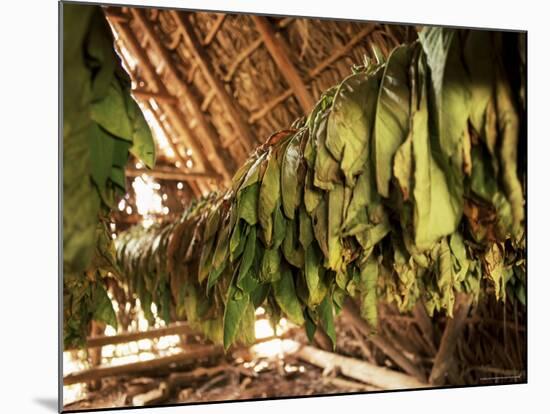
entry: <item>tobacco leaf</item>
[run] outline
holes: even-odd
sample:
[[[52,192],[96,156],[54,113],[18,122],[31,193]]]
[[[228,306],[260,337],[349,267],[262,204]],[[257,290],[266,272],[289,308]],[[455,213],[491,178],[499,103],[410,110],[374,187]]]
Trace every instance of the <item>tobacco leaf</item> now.
[[[280,279],[272,284],[273,287],[274,297],[277,303],[288,318],[294,323],[300,325],[304,324],[303,312],[298,298],[296,292],[293,276],[290,270],[286,266],[281,269],[281,275]]]
[[[301,143],[299,135],[293,137],[287,146],[281,164],[281,195],[284,212],[287,218],[294,219],[295,211],[300,203],[299,197],[300,193],[298,178],[300,164],[302,157],[300,150]]]
[[[389,185],[392,174],[392,168],[394,157],[398,148],[403,142],[408,134],[410,114],[410,94],[408,73],[412,50],[409,46],[401,46],[392,51],[385,66],[379,90],[376,112],[373,142],[374,150],[374,157],[376,168],[376,181],[379,194],[385,197],[389,197]],[[396,160],[395,165],[398,165]]]
[[[264,238],[267,247],[270,247],[272,243],[273,221],[273,212],[280,198],[280,170],[275,152],[271,148],[268,158],[267,167],[260,186],[258,205],[258,218],[263,230]]]

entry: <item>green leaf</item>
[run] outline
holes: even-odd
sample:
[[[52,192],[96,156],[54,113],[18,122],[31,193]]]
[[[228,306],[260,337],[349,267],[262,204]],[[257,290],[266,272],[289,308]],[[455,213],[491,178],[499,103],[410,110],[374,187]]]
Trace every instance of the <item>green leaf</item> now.
[[[156,152],[155,145],[151,131],[141,111],[135,102],[132,104],[136,106],[136,115],[133,121],[133,134],[132,138],[133,142],[130,152],[139,159],[144,162],[147,167],[152,168],[154,167],[156,159]]]
[[[223,319],[223,339],[224,349],[227,350],[233,343],[237,335],[239,326],[248,306],[250,298],[249,294],[237,294],[238,292],[235,287],[231,284],[228,293],[227,305],[226,303]]]
[[[334,351],[336,348],[336,334],[334,326],[334,322],[333,307],[332,302],[329,296],[327,295],[317,308],[317,313],[318,311],[321,326],[325,332],[331,340]]]
[[[281,272],[281,276],[279,280],[273,283],[273,290],[275,299],[277,303],[289,319],[294,323],[300,325],[304,324],[303,312],[298,298],[296,292],[293,277],[291,272],[288,268],[284,267]]]
[[[243,255],[239,268],[239,272],[237,281],[237,285],[240,280],[248,273],[252,265],[254,259],[256,246],[256,227],[251,227],[247,237]]]
[[[284,216],[281,210],[280,206],[276,206],[274,213],[274,218],[272,248],[278,248],[284,240],[286,234],[287,220]]]
[[[395,154],[393,168],[393,174],[395,177],[401,190],[402,196],[405,201],[409,200],[410,193],[413,186],[413,171],[412,148],[412,134],[409,134],[404,142],[400,145]]]
[[[361,302],[360,311],[363,318],[367,320],[371,327],[376,328],[378,323],[377,300],[378,297],[377,290],[378,277],[379,273],[377,260],[372,255],[360,265],[360,280]]]
[[[369,156],[369,142],[373,128],[376,105],[376,99],[380,78],[380,71],[373,74],[362,72],[349,77],[341,83],[335,96],[328,123],[326,138],[326,146],[334,158],[340,162],[340,167],[346,179],[346,184],[351,185],[354,181],[354,177],[364,170]],[[316,173],[319,164],[316,163]],[[332,186],[324,189],[331,190]]]
[[[339,163],[329,151],[325,144],[325,142],[327,135],[327,127],[328,113],[319,113],[312,132],[312,135],[315,139],[317,152],[316,153],[313,180],[313,185],[324,190],[329,190],[333,188],[334,183],[339,182]],[[307,193],[307,186],[306,189],[306,196],[310,197],[315,195]]]
[[[116,77],[113,77],[108,89],[107,94],[101,100],[94,102],[91,106],[91,119],[98,123],[99,125],[111,134],[127,141],[133,141],[133,127],[132,122],[128,115],[126,107],[126,102],[125,93],[129,94],[129,91],[123,91],[121,86]]]
[[[229,237],[230,227],[227,222],[222,228],[220,232],[214,253],[212,259],[212,271],[208,274],[207,290],[209,290],[217,281],[220,276],[227,265],[227,258],[229,254]]]
[[[271,149],[268,159],[268,164],[261,184],[259,197],[258,210],[258,215],[259,221],[263,229],[266,246],[270,247],[272,243],[273,220],[272,215],[275,208],[280,198],[280,172],[277,159],[275,153]]]
[[[311,317],[309,308],[304,309],[304,315],[306,334],[310,343],[312,343],[314,339],[314,337],[316,330],[316,325],[312,317]]]
[[[411,46],[401,46],[392,51],[385,66],[383,75],[379,90],[376,112],[374,136],[374,157],[376,168],[376,179],[378,191],[383,197],[389,197],[389,185],[392,174],[392,168],[394,157],[398,148],[406,138],[409,129],[410,107],[410,92],[408,84],[408,73],[412,50]]]
[[[305,252],[305,267],[304,272],[309,294],[308,301],[308,305],[313,307],[319,304],[327,294],[328,288],[323,279],[325,271],[322,262],[323,257],[317,246],[313,243],[308,246]]]
[[[412,127],[413,158],[415,167],[413,196],[414,204],[414,217],[415,243],[420,250],[429,249],[438,239],[455,231],[462,215],[462,199],[457,199],[456,195],[451,192],[444,172],[433,158],[428,125],[428,114],[426,85],[424,81],[425,77],[421,72],[419,89],[420,97],[420,105],[413,114]]]
[[[327,241],[328,251],[328,267],[336,271],[340,270],[343,263],[343,248],[341,240],[341,236],[342,218],[344,214],[344,187],[340,184],[336,184],[333,190],[329,192],[328,215],[328,237]]]
[[[261,268],[260,275],[260,279],[262,282],[266,282],[278,280],[280,278],[281,258],[279,248],[273,249],[268,249],[264,251]]]
[[[287,222],[286,231],[285,237],[283,241],[282,247],[282,251],[285,258],[291,265],[300,269],[304,267],[304,251],[302,247],[298,242],[298,230],[297,228],[298,224],[297,220]]]
[[[435,98],[434,106],[435,110],[435,135],[432,144],[434,148],[432,152],[434,158],[440,163],[440,167],[444,171],[450,193],[453,198],[453,203],[458,215],[462,215],[462,209],[464,161],[464,135],[468,133],[468,119],[470,111],[470,83],[463,62],[459,33],[456,29],[426,28],[419,35],[421,43],[426,55],[431,74],[431,84]]]
[[[103,322],[111,326],[116,330],[118,329],[118,326],[115,312],[113,308],[112,303],[108,296],[106,291],[102,284],[98,282],[94,283],[93,300],[92,308],[93,310],[93,319],[100,322]]]
[[[299,201],[300,190],[298,184],[298,175],[301,159],[300,147],[301,143],[300,137],[304,134],[298,134],[294,137],[293,137],[287,146],[282,160],[281,171],[281,189],[282,203],[285,215],[290,219],[294,219],[295,211],[299,205],[300,199]]]
[[[257,182],[246,187],[240,191],[237,197],[238,213],[238,217],[243,219],[251,226],[255,226],[258,221],[258,200],[260,188],[260,184]]]

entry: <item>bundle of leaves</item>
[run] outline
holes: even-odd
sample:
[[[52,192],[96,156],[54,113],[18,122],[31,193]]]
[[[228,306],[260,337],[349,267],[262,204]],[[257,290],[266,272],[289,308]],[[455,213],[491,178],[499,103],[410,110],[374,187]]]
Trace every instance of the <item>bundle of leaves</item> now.
[[[310,338],[320,328],[335,342],[334,317],[342,308],[347,295],[360,302],[362,315],[376,329],[378,301],[393,302],[404,313],[421,300],[431,315],[435,310],[451,316],[456,293],[495,295],[499,300],[525,300],[524,193],[522,183],[525,165],[521,157],[524,140],[524,44],[521,35],[479,31],[427,28],[420,33],[418,42],[394,49],[386,61],[367,62],[339,85],[325,93],[308,117],[295,123],[292,128],[272,135],[235,174],[231,188],[192,205],[177,222],[130,230],[116,240],[117,257],[127,281],[146,308],[155,301],[164,320],[185,319],[227,348],[236,341],[247,343],[253,341],[255,308],[263,305],[274,322],[283,316],[305,327]]]
[[[139,107],[130,94],[130,80],[113,48],[113,36],[101,8],[96,6],[72,4],[63,4],[63,208],[64,336],[66,346],[82,345],[91,319],[95,319],[116,325],[116,319],[102,279],[108,274],[118,274],[112,241],[106,223],[106,218],[120,196],[125,193],[125,169],[130,153],[142,160],[149,168],[155,163],[155,147],[151,132]]]

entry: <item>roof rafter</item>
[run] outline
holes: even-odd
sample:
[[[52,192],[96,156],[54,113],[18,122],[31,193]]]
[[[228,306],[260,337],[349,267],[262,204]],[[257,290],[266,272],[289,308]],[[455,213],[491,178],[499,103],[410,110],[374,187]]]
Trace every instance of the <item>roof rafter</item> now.
[[[265,45],[280,71],[288,83],[305,113],[312,109],[314,105],[314,100],[291,60],[287,52],[288,49],[281,38],[277,36],[275,31],[266,17],[255,15],[250,15],[256,27],[263,39]]]
[[[214,91],[228,115],[231,122],[236,131],[235,132],[244,138],[244,142],[245,148],[249,151],[256,146],[256,141],[244,119],[242,112],[235,102],[229,95],[223,84],[217,76],[209,57],[204,49],[200,44],[198,39],[186,15],[176,10],[170,12],[176,24],[183,35],[186,43],[193,55],[203,74]]]
[[[209,122],[200,108],[200,104],[188,86],[182,79],[172,60],[168,51],[155,35],[153,28],[151,24],[146,17],[142,9],[132,8],[130,10],[136,22],[144,32],[150,47],[162,58],[165,69],[174,80],[174,85],[178,90],[177,94],[181,103],[186,103],[191,110],[192,114],[197,121],[206,138],[203,142],[204,150],[203,154],[223,176],[225,180],[229,181],[231,177],[234,161],[223,149],[219,141],[219,135],[214,128]],[[192,139],[196,139],[191,132]]]

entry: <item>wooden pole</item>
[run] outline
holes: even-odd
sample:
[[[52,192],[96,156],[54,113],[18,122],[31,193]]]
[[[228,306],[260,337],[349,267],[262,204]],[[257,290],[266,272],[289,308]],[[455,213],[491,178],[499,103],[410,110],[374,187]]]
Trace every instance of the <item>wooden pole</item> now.
[[[225,19],[227,15],[225,14],[218,14],[217,19],[214,23],[210,31],[204,39],[202,43],[203,46],[208,46],[214,39],[221,28]]]
[[[189,49],[195,57],[197,63],[201,71],[216,94],[226,112],[238,135],[245,140],[243,143],[247,151],[251,150],[258,144],[247,125],[240,110],[236,105],[235,101],[230,97],[220,79],[216,76],[214,68],[208,55],[200,43],[187,16],[176,10],[169,11],[183,36]]]
[[[439,386],[444,384],[449,370],[453,362],[453,357],[459,336],[462,332],[469,312],[472,301],[472,296],[461,293],[457,294],[453,312],[454,316],[448,319],[432,369],[429,380],[430,384]]]
[[[101,366],[92,368],[67,375],[63,379],[63,384],[68,385],[100,379],[106,377],[133,374],[145,371],[167,368],[173,365],[196,362],[197,360],[209,357],[221,356],[223,353],[223,348],[218,346],[210,345],[205,346],[201,345],[173,355],[156,358],[151,360],[138,362],[115,366]]]
[[[213,180],[220,181],[222,177],[221,176],[208,173],[194,172],[186,172],[173,168],[167,168],[157,167],[153,169],[144,169],[126,168],[126,175],[134,177],[144,174],[157,178],[166,180],[185,181],[196,181]]]
[[[413,363],[392,344],[380,335],[372,334],[371,330],[360,314],[359,310],[351,298],[347,297],[344,302],[344,306],[342,313],[348,322],[352,324],[370,341],[381,350],[400,367],[406,372],[413,376],[422,382],[426,382],[426,377],[423,371]]]
[[[228,182],[231,178],[231,174],[234,168],[234,161],[222,148],[218,134],[211,125],[200,108],[200,104],[185,82],[181,79],[181,75],[176,68],[167,49],[161,43],[155,34],[151,24],[146,17],[143,10],[138,8],[130,8],[133,17],[142,29],[147,37],[148,43],[155,52],[163,61],[165,69],[173,79],[174,85],[179,91],[180,98],[184,100],[189,107],[193,116],[203,131],[206,138],[203,143],[206,152],[205,156],[214,164],[216,168]]]
[[[91,337],[87,338],[86,348],[91,348],[102,347],[108,345],[113,345],[122,343],[126,343],[143,339],[148,339],[171,335],[191,334],[194,332],[187,323],[179,323],[160,328],[150,329],[146,331],[130,332],[126,332],[115,335],[108,336],[104,335]],[[67,349],[64,351],[73,350],[71,349]]]
[[[357,43],[358,43],[375,29],[375,25],[370,24],[358,33],[345,45],[337,50],[338,51],[321,62],[314,68],[309,71],[309,78],[314,78],[329,66],[333,64],[335,61],[349,53]]]
[[[166,93],[159,93],[151,92],[137,89],[133,89],[132,93],[136,98],[144,100],[152,98],[158,102],[161,102],[171,104],[177,104],[178,101],[176,97],[173,96]]]
[[[262,37],[265,45],[276,64],[296,96],[298,101],[305,113],[309,112],[313,107],[315,102],[306,87],[298,72],[292,62],[287,52],[287,48],[282,39],[277,36],[269,21],[264,16],[250,15],[255,24],[257,29]]]
[[[337,369],[345,376],[387,390],[410,389],[425,388],[430,386],[411,376],[382,367],[363,361],[352,358],[342,356],[338,354],[324,351],[314,347],[300,344],[293,341],[297,351],[293,354],[300,359],[309,363],[325,369]]]

